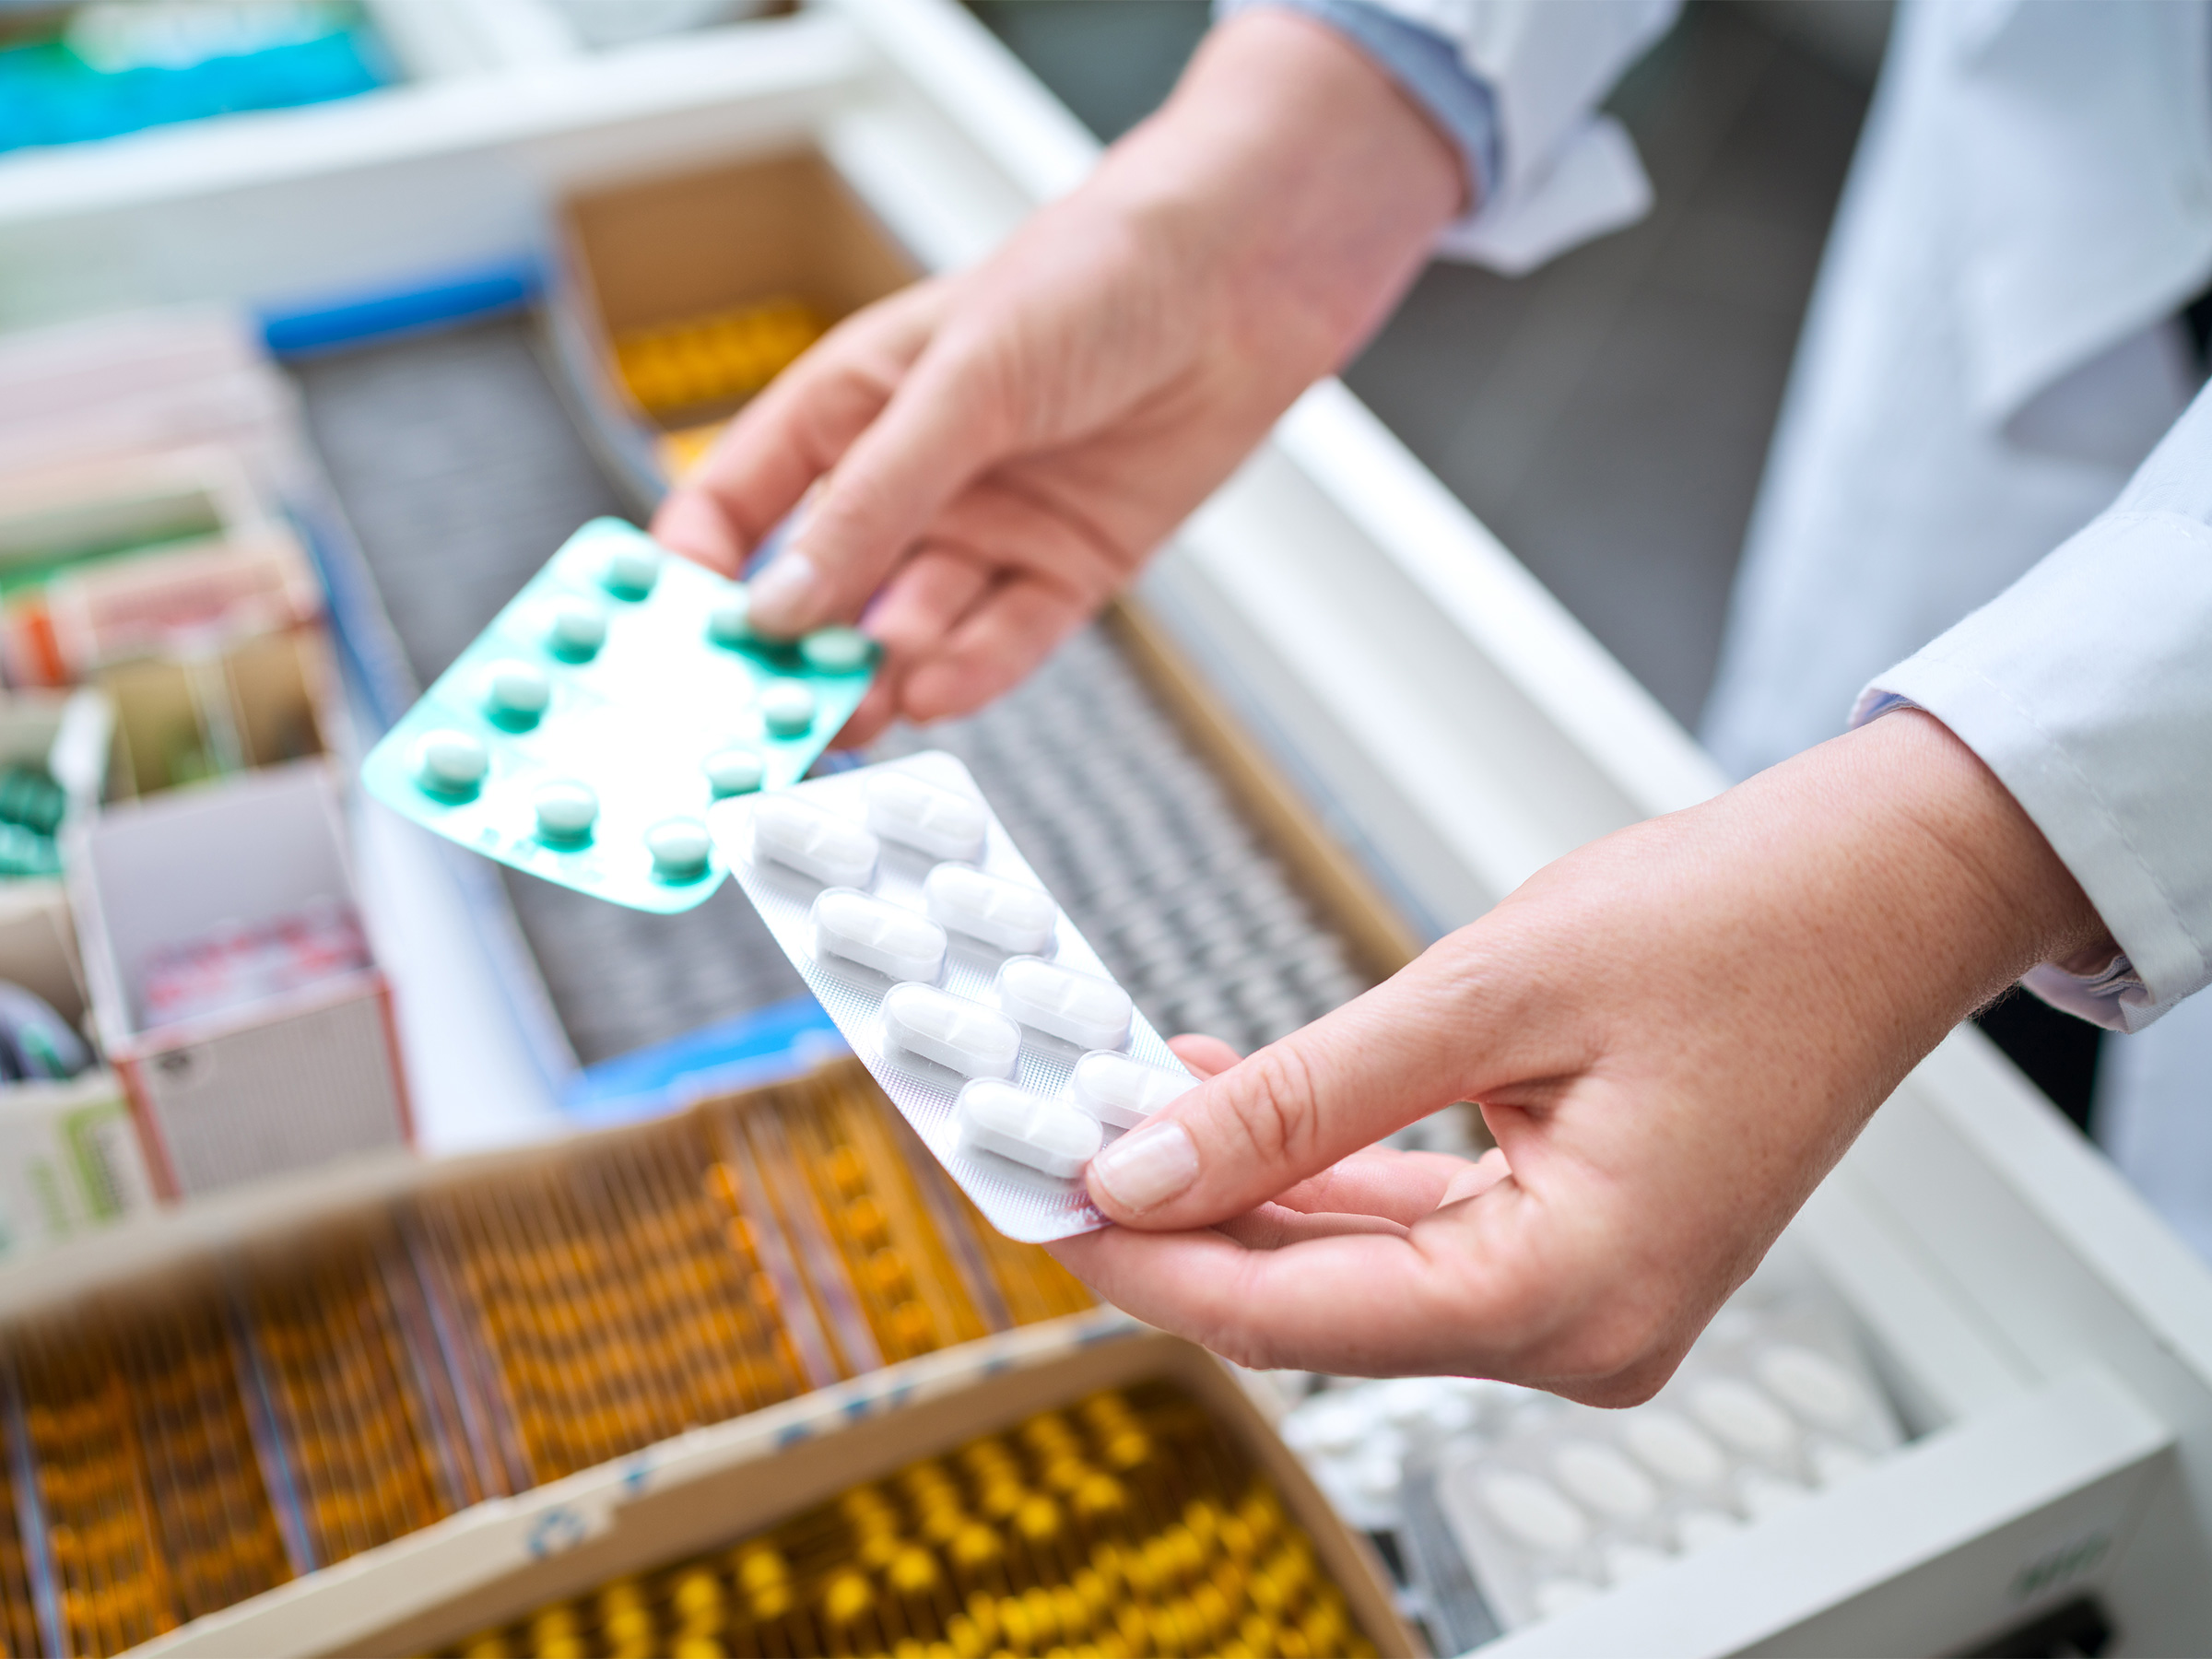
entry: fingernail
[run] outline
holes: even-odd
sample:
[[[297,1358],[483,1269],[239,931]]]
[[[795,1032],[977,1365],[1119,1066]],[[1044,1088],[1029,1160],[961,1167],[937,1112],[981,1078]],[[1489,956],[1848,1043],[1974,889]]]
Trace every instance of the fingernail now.
[[[1134,1214],[1152,1209],[1180,1195],[1193,1184],[1199,1172],[1199,1158],[1193,1139],[1179,1123],[1169,1123],[1137,1130],[1122,1137],[1092,1159],[1089,1168],[1094,1182],[1124,1211]]]
[[[805,552],[794,549],[777,555],[761,573],[747,584],[749,600],[748,613],[751,622],[774,632],[803,628],[809,622],[814,598],[821,585],[819,573],[813,560]]]

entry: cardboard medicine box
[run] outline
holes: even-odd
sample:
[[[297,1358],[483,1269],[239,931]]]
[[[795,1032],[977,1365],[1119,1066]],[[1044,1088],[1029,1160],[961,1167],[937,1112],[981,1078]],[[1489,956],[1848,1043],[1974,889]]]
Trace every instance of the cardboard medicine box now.
[[[362,935],[338,796],[328,768],[311,760],[112,808],[71,832],[65,853],[96,1029],[126,1088],[161,1192],[192,1196],[408,1141],[410,1122],[387,984]]]
[[[209,448],[96,465],[81,463],[34,477],[0,479],[0,656],[12,685],[53,687],[73,683],[106,656],[146,647],[175,623],[201,631],[228,610],[259,619],[320,608],[312,573],[295,542],[253,487],[238,460],[220,449]],[[182,557],[181,582],[164,569]]]
[[[557,228],[556,288],[548,315],[557,357],[597,448],[641,501],[657,500],[665,478],[682,473],[703,452],[723,422],[823,328],[916,279],[921,270],[818,149],[806,146],[700,169],[609,183],[572,195],[561,205]]]
[[[16,1256],[74,1235],[88,1228],[153,1208],[157,1200],[121,1079],[98,1064],[73,1078],[0,1083],[0,1256]],[[24,882],[0,885],[0,979],[37,994],[76,1030],[84,1030],[88,1007],[68,904],[58,882]]]

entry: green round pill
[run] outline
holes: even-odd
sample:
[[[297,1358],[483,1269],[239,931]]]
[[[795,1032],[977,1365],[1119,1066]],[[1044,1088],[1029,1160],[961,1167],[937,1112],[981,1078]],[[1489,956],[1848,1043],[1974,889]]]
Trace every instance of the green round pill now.
[[[549,704],[551,686],[547,675],[532,664],[512,660],[496,664],[488,680],[486,702],[491,714],[512,724],[533,725]]]
[[[539,837],[555,842],[572,842],[587,837],[597,817],[598,806],[595,794],[586,784],[571,781],[561,781],[541,785],[533,798]]]
[[[427,735],[416,747],[416,777],[422,787],[436,794],[459,794],[474,792],[488,771],[488,754],[483,743],[472,735],[453,730],[439,730]]]
[[[742,748],[730,748],[710,756],[702,766],[715,796],[724,797],[750,793],[759,789],[764,781],[764,762],[757,751]]]
[[[646,832],[645,841],[657,876],[671,880],[691,879],[705,871],[712,841],[704,826],[694,819],[676,818],[655,825]]]
[[[802,735],[812,726],[817,712],[816,699],[810,688],[797,681],[777,681],[769,686],[760,697],[759,704],[767,729],[774,735],[787,737]]]
[[[562,600],[555,609],[548,630],[548,642],[556,653],[572,660],[588,660],[604,645],[607,632],[607,616],[604,607],[578,597]]]
[[[650,593],[659,574],[660,556],[650,547],[638,546],[617,547],[606,557],[600,574],[601,582],[608,591],[625,599],[641,599]]]
[[[708,614],[707,633],[711,641],[726,646],[736,646],[747,642],[752,638],[749,627],[749,595],[746,588],[741,587],[716,603]]]
[[[799,647],[802,657],[807,666],[818,672],[830,674],[849,674],[865,667],[873,658],[874,645],[867,636],[852,628],[832,627],[817,630],[804,637]]]

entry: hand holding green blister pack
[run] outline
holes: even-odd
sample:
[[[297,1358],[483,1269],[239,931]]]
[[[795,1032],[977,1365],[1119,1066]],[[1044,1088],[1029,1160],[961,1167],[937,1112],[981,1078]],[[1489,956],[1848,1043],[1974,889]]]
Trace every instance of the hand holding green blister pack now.
[[[704,820],[716,800],[797,782],[849,718],[871,684],[878,653],[853,629],[827,628],[793,643],[760,640],[748,629],[745,586],[677,557],[620,520],[598,519],[582,526],[375,747],[363,763],[363,782],[373,797],[459,844],[535,876],[639,910],[675,913],[702,903],[728,874]]]

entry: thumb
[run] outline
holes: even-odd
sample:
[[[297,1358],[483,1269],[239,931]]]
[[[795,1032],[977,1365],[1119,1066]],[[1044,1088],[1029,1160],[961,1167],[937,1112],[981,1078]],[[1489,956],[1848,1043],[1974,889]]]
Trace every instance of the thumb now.
[[[1005,407],[1006,377],[987,372],[977,351],[939,341],[924,350],[874,422],[864,430],[819,484],[784,549],[748,584],[751,624],[770,638],[793,637],[822,625],[855,618],[890,571],[951,499],[1006,452],[1006,433],[1018,428],[1018,412]]]
[[[1217,1076],[1102,1150],[1089,1164],[1086,1178],[1094,1202],[1113,1220],[1154,1230],[1205,1227],[1248,1211],[1408,1123],[1467,1096],[1479,1080],[1469,1075],[1469,1057],[1491,1046],[1468,1008],[1459,979],[1432,963],[1433,950],[1391,981]]]

